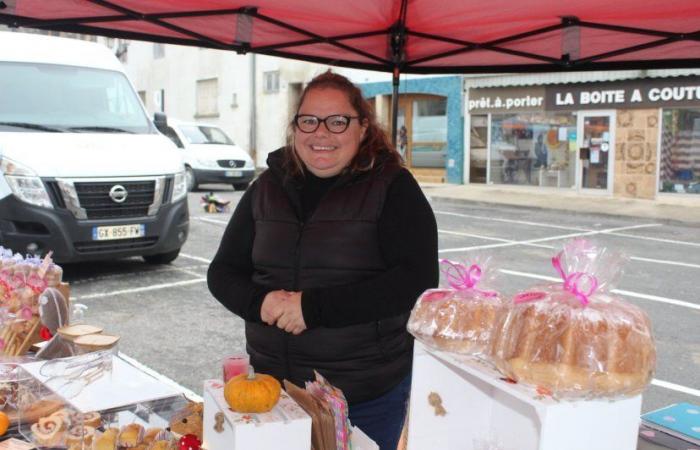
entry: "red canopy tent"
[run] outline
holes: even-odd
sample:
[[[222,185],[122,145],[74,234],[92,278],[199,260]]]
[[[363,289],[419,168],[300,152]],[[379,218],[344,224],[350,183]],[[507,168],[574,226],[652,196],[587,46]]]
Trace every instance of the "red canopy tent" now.
[[[478,73],[700,67],[700,2],[696,0],[450,0],[247,0],[0,0],[0,22],[15,27],[28,27],[229,50],[242,53],[251,52],[342,66],[392,72],[394,77],[394,101],[396,105],[399,73]]]

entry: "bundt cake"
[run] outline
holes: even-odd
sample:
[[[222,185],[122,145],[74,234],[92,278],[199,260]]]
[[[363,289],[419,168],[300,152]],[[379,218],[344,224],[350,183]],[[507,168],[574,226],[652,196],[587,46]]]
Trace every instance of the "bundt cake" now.
[[[409,319],[408,329],[417,339],[430,347],[440,350],[478,356],[487,354],[492,347],[492,339],[507,311],[506,303],[499,295],[485,296],[474,290],[461,291],[442,289],[432,289],[425,292],[419,299]]]
[[[559,285],[551,285],[541,290],[539,296],[532,296],[522,303],[516,302],[507,315],[500,333],[494,341],[493,357],[496,364],[501,371],[517,381],[547,388],[556,393],[586,396],[604,396],[629,395],[641,392],[651,380],[655,364],[656,353],[649,319],[641,309],[617,297],[601,293],[596,295],[589,304],[584,306],[576,297]]]

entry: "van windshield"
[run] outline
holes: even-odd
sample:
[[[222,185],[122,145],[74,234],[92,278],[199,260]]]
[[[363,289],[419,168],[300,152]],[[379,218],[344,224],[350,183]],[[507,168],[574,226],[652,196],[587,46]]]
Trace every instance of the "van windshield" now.
[[[136,95],[124,74],[115,71],[81,67],[31,63],[0,62],[0,131],[17,131],[21,128],[37,131],[52,131],[153,133],[150,122],[142,108]],[[20,124],[15,126],[9,124]]]
[[[183,125],[179,127],[190,144],[217,144],[234,145],[233,141],[220,129],[212,126],[195,126]]]

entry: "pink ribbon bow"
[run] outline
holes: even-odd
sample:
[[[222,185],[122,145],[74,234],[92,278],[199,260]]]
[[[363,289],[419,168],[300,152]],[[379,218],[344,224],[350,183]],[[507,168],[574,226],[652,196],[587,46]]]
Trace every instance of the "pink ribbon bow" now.
[[[574,272],[570,274],[566,274],[563,269],[561,262],[563,252],[560,252],[558,255],[552,258],[552,264],[556,270],[557,270],[564,282],[564,289],[574,294],[583,306],[586,306],[590,302],[589,297],[594,293],[598,286],[598,281],[596,277],[590,274],[583,272]],[[587,290],[583,288],[587,286]]]
[[[496,291],[488,291],[475,288],[481,278],[482,274],[482,268],[476,264],[472,264],[468,269],[465,265],[447,260],[441,260],[441,263],[445,265],[442,272],[451,288],[458,290],[472,290],[487,297],[494,297],[498,295]]]

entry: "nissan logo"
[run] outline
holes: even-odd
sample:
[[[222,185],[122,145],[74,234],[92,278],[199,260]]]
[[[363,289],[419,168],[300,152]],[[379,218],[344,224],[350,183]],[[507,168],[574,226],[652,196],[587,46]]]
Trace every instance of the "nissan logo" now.
[[[125,187],[121,185],[114,185],[109,192],[109,197],[116,203],[123,203],[127,199],[128,193]]]

